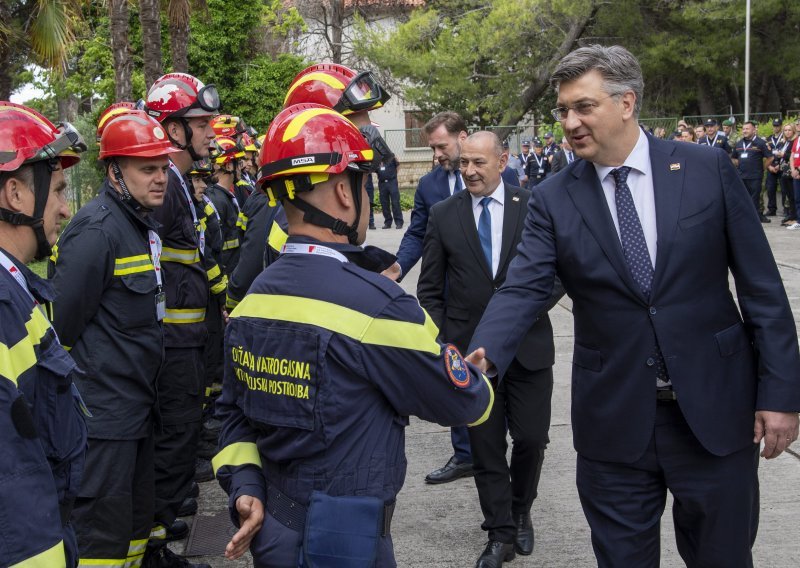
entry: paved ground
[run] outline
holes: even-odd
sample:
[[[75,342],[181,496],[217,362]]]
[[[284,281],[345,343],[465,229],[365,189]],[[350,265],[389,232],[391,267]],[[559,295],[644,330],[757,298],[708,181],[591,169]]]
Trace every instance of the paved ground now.
[[[480,525],[482,519],[473,480],[464,480],[440,486],[429,486],[423,483],[424,474],[444,464],[451,454],[449,429],[413,419],[407,433],[408,473],[405,486],[400,494],[392,528],[398,565],[402,567],[472,567],[486,540]],[[550,312],[555,331],[556,355],[552,421],[550,433],[551,443],[547,452],[533,516],[536,533],[536,549],[531,557],[519,557],[507,565],[519,568],[546,567],[588,567],[596,565],[591,551],[590,536],[579,504],[574,482],[576,455],[572,447],[570,416],[570,376],[573,340],[572,319],[569,300],[565,299]],[[771,462],[761,461],[760,472],[762,495],[760,534],[755,547],[755,565],[765,567],[800,566],[800,456],[785,454]],[[774,222],[765,227],[793,307],[796,323],[800,318],[800,231],[786,231]],[[203,483],[200,501],[201,514],[222,511],[226,505],[226,498],[215,482]],[[662,567],[682,566],[675,548],[670,516],[667,512],[663,524]],[[369,233],[368,243],[395,252],[404,231],[379,229]],[[215,567],[240,567],[253,565],[248,558],[235,562],[216,557],[205,557],[204,561]],[[402,283],[411,294],[415,290],[418,267]],[[183,543],[176,543],[176,551],[182,550]]]

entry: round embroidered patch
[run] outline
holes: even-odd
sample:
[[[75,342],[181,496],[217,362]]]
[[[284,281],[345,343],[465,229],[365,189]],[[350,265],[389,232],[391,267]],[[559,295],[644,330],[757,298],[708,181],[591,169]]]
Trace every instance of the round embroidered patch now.
[[[469,370],[465,361],[457,348],[453,344],[448,344],[445,348],[444,358],[446,371],[451,382],[457,387],[462,389],[469,386],[470,380]]]

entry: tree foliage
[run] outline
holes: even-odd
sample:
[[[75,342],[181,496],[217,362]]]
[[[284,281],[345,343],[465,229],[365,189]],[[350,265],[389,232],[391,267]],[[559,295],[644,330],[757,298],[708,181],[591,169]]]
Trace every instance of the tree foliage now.
[[[427,115],[447,108],[461,113],[475,126],[515,124],[528,113],[538,121],[549,120],[547,111],[556,99],[546,82],[559,58],[574,47],[592,43],[624,45],[640,59],[645,77],[644,116],[741,113],[743,106],[745,24],[745,0],[660,0],[646,3],[635,0],[433,0],[390,34],[361,25],[357,39],[357,53],[402,86],[405,98]],[[793,40],[800,29],[800,5],[786,0],[760,0],[752,4],[751,67],[751,112],[800,109],[800,102],[793,95],[800,90],[800,68],[791,64],[796,56]]]

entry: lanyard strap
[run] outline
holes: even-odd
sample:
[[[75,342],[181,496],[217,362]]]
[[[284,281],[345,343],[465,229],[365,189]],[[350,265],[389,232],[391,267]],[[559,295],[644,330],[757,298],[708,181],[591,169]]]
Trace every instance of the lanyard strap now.
[[[194,225],[199,235],[199,254],[203,257],[205,249],[205,230],[199,223],[192,198],[184,179],[183,176],[174,163],[170,161],[169,166],[170,168],[177,177],[183,190],[187,203],[188,208],[191,213]]]
[[[298,254],[317,255],[324,256],[336,259],[343,263],[347,263],[348,261],[346,257],[337,251],[328,247],[313,244],[297,243],[285,243],[281,249],[281,254]]]
[[[211,207],[217,220],[220,221],[220,216],[215,206],[211,200],[207,195],[203,194],[202,198],[204,202],[205,203]]]
[[[162,251],[162,243],[160,238],[156,232],[152,230],[148,230],[148,238],[152,262],[154,267],[157,284],[160,290],[163,287],[160,263],[160,259]]]
[[[533,156],[536,161],[537,165],[540,167],[542,167],[544,159],[544,154],[541,158],[541,160],[534,152]]]
[[[0,250],[0,263],[6,271],[7,270],[20,286],[37,306],[39,303],[28,288],[27,281],[24,276],[14,263]]]
[[[750,143],[745,143],[744,139],[743,141],[742,139],[742,149],[743,151],[747,151],[752,144],[752,141],[748,142]]]

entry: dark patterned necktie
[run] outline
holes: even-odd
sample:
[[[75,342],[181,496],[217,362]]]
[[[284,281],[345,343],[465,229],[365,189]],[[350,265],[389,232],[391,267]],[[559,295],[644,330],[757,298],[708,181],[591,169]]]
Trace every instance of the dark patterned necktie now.
[[[611,171],[615,181],[615,201],[619,226],[620,238],[627,263],[634,279],[648,300],[650,295],[654,271],[650,258],[640,219],[636,210],[627,180],[631,167],[624,166]],[[655,368],[657,383],[657,388],[667,388],[671,385],[660,348],[656,345],[656,352],[653,357],[649,358],[647,364]]]
[[[646,297],[649,297],[654,272],[640,220],[635,207],[630,189],[627,183],[627,178],[631,168],[624,166],[611,171],[616,183],[615,193],[615,200],[621,241],[625,257],[632,275]]]

